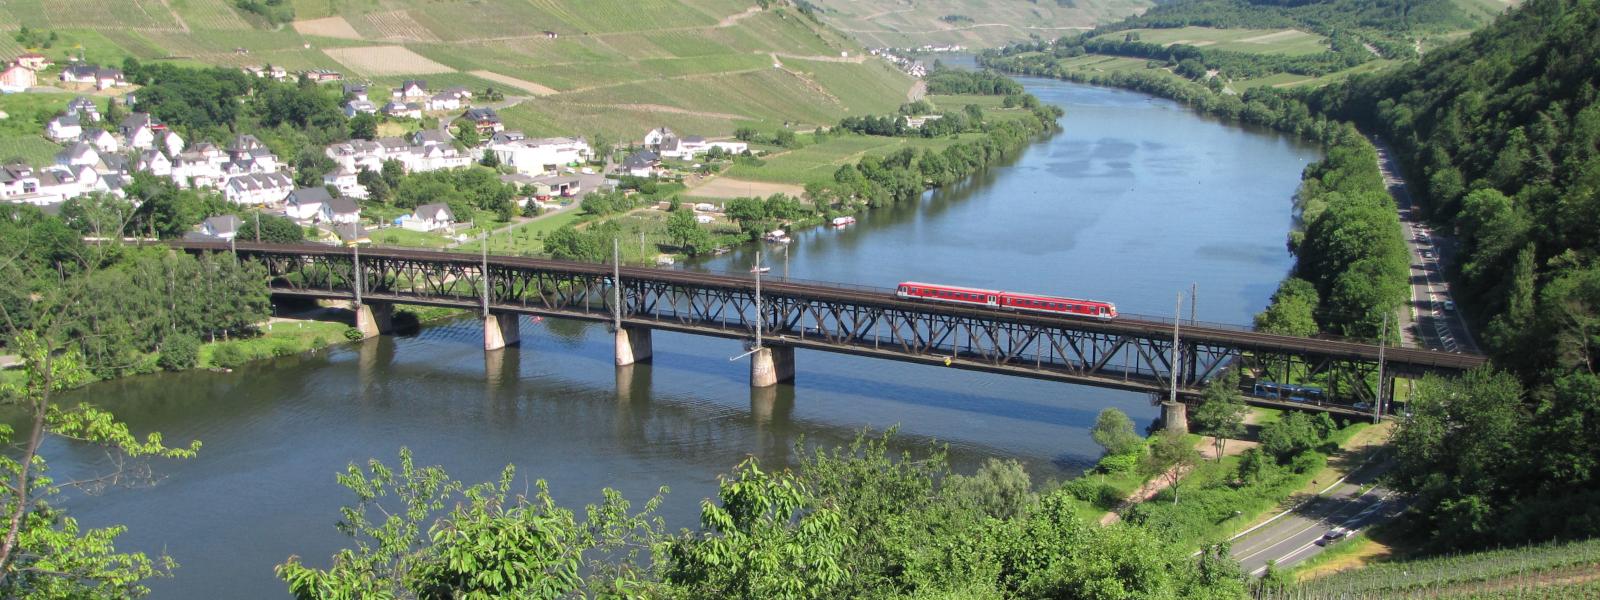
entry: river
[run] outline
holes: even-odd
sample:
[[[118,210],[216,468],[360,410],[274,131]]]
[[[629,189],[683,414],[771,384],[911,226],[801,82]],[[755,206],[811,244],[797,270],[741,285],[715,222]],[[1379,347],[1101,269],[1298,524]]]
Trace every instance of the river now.
[[[271,569],[294,553],[321,567],[347,540],[333,527],[350,495],[333,480],[348,464],[376,457],[393,463],[400,447],[468,482],[491,480],[507,462],[519,466],[519,478],[546,478],[559,502],[575,507],[598,500],[601,487],[615,486],[637,502],[662,485],[672,486],[663,510],[672,527],[695,526],[699,500],[713,494],[717,477],[749,454],[769,465],[791,464],[794,441],[831,445],[849,441],[859,429],[899,426],[898,446],[911,448],[946,442],[957,469],[969,470],[988,457],[1016,458],[1039,480],[1071,478],[1099,453],[1086,432],[1100,409],[1115,406],[1146,424],[1158,414],[1144,395],[806,351],[798,352],[796,382],[764,394],[747,388],[748,364],[728,361],[742,349],[733,341],[658,332],[653,362],[619,375],[611,362],[612,340],[603,327],[550,320],[523,324],[523,345],[487,362],[476,321],[454,322],[307,355],[251,364],[230,374],[197,372],[139,377],[97,384],[72,395],[108,406],[140,432],[159,429],[173,443],[204,440],[199,458],[156,463],[154,485],[60,500],[85,525],[126,524],[119,549],[170,553],[181,565],[175,578],[153,582],[156,598],[283,598],[285,589]],[[1176,294],[1197,282],[1199,319],[1243,324],[1262,307],[1292,262],[1284,246],[1298,174],[1319,151],[1276,134],[1225,125],[1146,95],[1046,80],[1024,80],[1030,92],[1066,109],[1062,132],[967,183],[927,194],[921,203],[872,212],[853,228],[802,232],[791,248],[786,267],[791,277],[884,286],[908,279],[1082,296],[1113,301],[1126,313],[1171,314]],[[56,441],[44,448],[56,478],[65,479],[104,467],[98,451]],[[752,247],[687,267],[739,272],[754,260]],[[781,254],[769,257],[776,276],[785,268]]]

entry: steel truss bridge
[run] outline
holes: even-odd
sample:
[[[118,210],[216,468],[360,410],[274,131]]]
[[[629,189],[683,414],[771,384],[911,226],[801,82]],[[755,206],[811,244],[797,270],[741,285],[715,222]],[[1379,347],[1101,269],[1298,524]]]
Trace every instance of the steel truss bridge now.
[[[969,307],[903,299],[888,289],[766,278],[758,286],[754,277],[516,257],[377,247],[357,249],[330,246],[239,243],[175,242],[170,245],[191,252],[236,252],[240,259],[266,263],[274,295],[467,308],[490,314],[526,314],[614,323],[626,328],[644,328],[754,341],[759,319],[763,345],[818,350],[1149,393],[1164,398],[1176,372],[1178,395],[1188,401],[1198,396],[1207,381],[1228,369],[1240,369],[1245,381],[1313,381],[1327,392],[1324,401],[1307,402],[1250,397],[1251,402],[1369,416],[1380,385],[1389,390],[1394,379],[1431,373],[1457,374],[1485,363],[1481,356],[1411,348],[1384,348],[1364,342],[1267,334],[1229,326],[1184,323],[1179,329],[1175,362],[1173,322],[1134,317],[1105,321]]]

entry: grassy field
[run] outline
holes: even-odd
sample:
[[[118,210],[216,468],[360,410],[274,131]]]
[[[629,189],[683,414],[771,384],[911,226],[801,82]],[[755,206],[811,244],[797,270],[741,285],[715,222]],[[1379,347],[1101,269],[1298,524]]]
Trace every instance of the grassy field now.
[[[1400,64],[1399,60],[1377,59],[1343,70],[1320,77],[1314,77],[1285,73],[1280,73],[1258,78],[1228,81],[1228,88],[1239,94],[1249,88],[1262,86],[1285,87],[1319,86],[1346,78],[1356,74],[1378,71]],[[1115,72],[1154,72],[1177,79],[1183,79],[1165,67],[1153,66],[1147,59],[1088,54],[1082,56],[1058,60],[1059,64],[1069,70],[1086,74],[1103,76]]]
[[[989,47],[1026,39],[1035,34],[1050,40],[1062,34],[1118,20],[1149,7],[1153,3],[1146,0],[1098,0],[1094,2],[1021,2],[1006,0],[899,0],[884,2],[863,2],[855,0],[813,0],[825,22],[856,37],[864,44],[875,47],[913,47],[928,44],[958,44],[969,47]]]
[[[44,52],[59,63],[80,51],[92,62],[115,64],[130,56],[145,61],[241,66],[269,63],[293,70],[327,68],[386,87],[410,78],[424,78],[435,88],[460,85],[478,90],[492,85],[513,96],[532,93],[470,73],[476,71],[527,81],[536,93],[547,87],[557,93],[501,111],[509,126],[537,135],[606,135],[632,140],[650,128],[666,125],[686,134],[726,135],[742,125],[772,130],[788,124],[828,124],[850,114],[882,113],[901,104],[912,81],[880,60],[862,60],[864,49],[847,36],[802,16],[791,6],[774,5],[767,11],[741,0],[585,0],[294,0],[298,22],[270,29],[255,15],[242,12],[229,0],[75,0],[71,3],[15,0],[0,4],[0,32],[8,33],[23,25],[56,33],[62,39]],[[27,50],[4,35],[0,55],[13,56]],[[35,157],[43,150],[10,142],[5,148]],[[386,51],[377,48],[394,48],[394,60],[372,61]]]
[[[1358,569],[1307,581],[1286,591],[1279,597],[1312,599],[1337,598],[1590,598],[1595,591],[1596,569],[1600,562],[1600,539],[1577,542],[1540,545],[1441,557],[1373,563]]]
[[[251,338],[204,343],[200,347],[198,367],[205,368],[224,366],[236,366],[231,364],[219,364],[216,353],[222,348],[231,347],[229,352],[239,359],[252,360],[300,353],[345,341],[344,333],[351,325],[341,322],[312,320],[273,323],[258,336]]]
[[[856,163],[864,156],[884,156],[908,147],[941,149],[957,142],[959,138],[908,138],[855,135],[843,135],[827,138],[824,142],[811,144],[764,158],[762,165],[735,164],[724,174],[728,177],[741,180],[801,184],[831,180],[835,171],[843,165]],[[963,134],[960,139],[972,139],[983,134]]]
[[[67,94],[31,94],[0,94],[0,112],[6,113],[9,117],[0,121],[0,163],[19,157],[33,165],[47,164],[52,162],[54,155],[61,150],[61,146],[43,137],[44,124],[57,113],[61,112],[74,96]]]
[[[570,209],[559,214],[527,222],[519,226],[490,235],[488,247],[490,253],[516,255],[543,253],[543,240],[546,235],[563,226],[574,223],[582,215],[579,209]]]
[[[1329,50],[1328,41],[1320,35],[1292,29],[1269,30],[1247,29],[1224,29],[1192,26],[1182,28],[1160,29],[1135,29],[1105,34],[1096,39],[1122,40],[1126,35],[1138,34],[1140,41],[1162,45],[1183,44],[1210,49],[1267,54],[1279,54],[1292,56],[1316,54]]]

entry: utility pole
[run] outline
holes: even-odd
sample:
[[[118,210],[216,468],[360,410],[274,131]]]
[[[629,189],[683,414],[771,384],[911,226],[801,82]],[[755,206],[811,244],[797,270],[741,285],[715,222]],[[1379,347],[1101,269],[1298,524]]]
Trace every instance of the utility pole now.
[[[620,283],[620,242],[619,238],[614,238],[613,259],[612,299],[613,309],[613,320],[615,331],[620,334],[622,327],[622,313]]]
[[[787,280],[789,277],[789,264],[788,260],[789,256],[789,245],[785,244],[783,247],[783,279]]]
[[[482,238],[481,247],[481,264],[480,279],[482,303],[482,311],[483,317],[487,318],[490,314],[489,307],[489,293],[488,289],[489,285],[488,279],[489,277],[487,265],[487,236]]]
[[[352,247],[354,252],[353,265],[354,277],[355,281],[353,286],[355,291],[356,302],[357,306],[362,304],[362,282],[363,278],[361,265],[359,257],[359,244]]]
[[[1385,353],[1387,342],[1386,338],[1389,316],[1386,311],[1383,320],[1383,324],[1380,332],[1378,362],[1378,372],[1377,391],[1373,409],[1373,416],[1375,424],[1380,421],[1383,413],[1385,384],[1384,380],[1385,362]]]
[[[1173,342],[1171,354],[1171,376],[1169,398],[1169,402],[1176,404],[1177,400],[1177,382],[1181,368],[1179,363],[1180,359],[1179,344],[1179,329],[1181,318],[1181,308],[1183,295],[1180,291],[1176,298],[1173,337]]]
[[[1190,323],[1192,328],[1197,325],[1197,282],[1191,284],[1191,290],[1190,294],[1191,302]]]
[[[258,210],[254,212],[254,219],[255,239],[256,243],[261,243],[260,228],[260,211]]]
[[[755,310],[756,314],[755,331],[755,349],[758,350],[762,348],[762,335],[763,329],[762,325],[764,320],[762,313],[763,312],[761,290],[761,253],[759,250],[755,256]]]

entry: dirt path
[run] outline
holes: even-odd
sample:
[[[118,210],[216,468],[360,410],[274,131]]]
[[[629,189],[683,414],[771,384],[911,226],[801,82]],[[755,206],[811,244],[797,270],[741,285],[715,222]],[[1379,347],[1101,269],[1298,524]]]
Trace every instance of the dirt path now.
[[[927,88],[926,80],[918,79],[907,92],[907,102],[915,102],[922,99],[926,96]]]
[[[730,15],[718,21],[716,27],[721,28],[729,27],[735,24],[739,21],[759,13],[762,9],[758,6],[752,6],[744,11],[736,14]]]
[[[557,90],[537,83],[484,70],[474,70],[467,73],[482,78],[518,88],[531,93],[536,96],[543,96],[557,94]]]
[[[1098,522],[1102,525],[1110,525],[1121,521],[1120,513],[1126,510],[1135,504],[1148,500],[1169,486],[1172,478],[1168,476],[1174,472],[1170,468],[1168,471],[1151,479],[1130,495],[1114,509],[1104,514]],[[1194,467],[1188,467],[1179,472],[1178,477],[1180,479],[1187,474]]]

